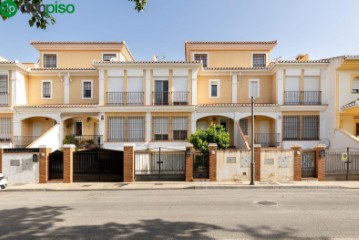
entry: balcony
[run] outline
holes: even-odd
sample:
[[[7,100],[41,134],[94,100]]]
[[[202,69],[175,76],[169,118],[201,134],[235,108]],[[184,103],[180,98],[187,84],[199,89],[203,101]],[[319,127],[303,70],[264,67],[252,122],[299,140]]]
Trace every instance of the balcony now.
[[[144,92],[107,92],[107,105],[144,105]]]
[[[276,147],[280,146],[280,134],[278,133],[255,133],[254,139],[254,143],[257,144],[261,144],[262,147]]]
[[[8,100],[9,93],[5,92],[0,92],[0,107],[8,106],[9,103]]]
[[[284,94],[285,99],[284,101],[284,105],[321,105],[321,91],[285,91]]]
[[[168,92],[162,91],[164,92],[153,92],[153,105],[189,105],[189,92]]]
[[[72,144],[76,145],[77,148],[98,148],[102,146],[103,144],[103,136],[101,135],[78,135],[80,136],[74,135],[67,135],[63,141],[63,144]]]
[[[38,138],[40,137],[38,136],[14,136],[14,142],[13,144],[15,148],[26,148],[28,146]]]

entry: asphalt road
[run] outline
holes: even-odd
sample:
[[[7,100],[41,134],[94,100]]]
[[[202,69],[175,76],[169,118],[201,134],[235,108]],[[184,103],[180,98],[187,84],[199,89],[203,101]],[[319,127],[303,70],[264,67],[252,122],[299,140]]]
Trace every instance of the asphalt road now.
[[[306,239],[310,238],[321,239],[341,238],[352,239],[359,239],[359,190],[237,190],[175,190],[113,191],[93,192],[89,191],[73,192],[0,192],[0,240],[15,239],[192,239],[241,239],[245,238],[268,239]],[[266,204],[275,204],[274,206],[258,204],[261,200]]]

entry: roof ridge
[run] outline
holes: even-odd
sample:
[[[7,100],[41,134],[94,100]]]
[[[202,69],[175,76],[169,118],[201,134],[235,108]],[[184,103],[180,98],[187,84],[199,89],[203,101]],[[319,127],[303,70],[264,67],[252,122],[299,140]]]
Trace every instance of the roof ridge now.
[[[184,43],[189,44],[277,44],[278,42],[277,40],[273,40],[271,41],[187,41]]]

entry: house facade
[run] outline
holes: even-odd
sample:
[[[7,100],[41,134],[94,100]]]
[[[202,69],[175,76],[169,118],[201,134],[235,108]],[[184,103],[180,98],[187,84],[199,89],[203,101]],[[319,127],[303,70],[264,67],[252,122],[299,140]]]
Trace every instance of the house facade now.
[[[356,108],[359,85],[359,66],[355,57],[317,60],[308,60],[308,56],[300,56],[294,61],[271,61],[271,51],[277,45],[277,41],[262,42],[185,42],[185,61],[136,61],[124,42],[31,42],[32,46],[39,52],[39,64],[25,63],[0,59],[0,145],[7,147],[35,147],[45,145],[55,150],[67,143],[74,143],[88,147],[100,145],[106,149],[122,150],[125,143],[135,143],[137,150],[160,147],[182,149],[186,147],[186,139],[198,129],[205,129],[212,123],[220,124],[231,134],[230,146],[243,149],[250,140],[251,132],[250,110],[251,96],[255,97],[255,115],[254,142],[264,147],[290,148],[294,143],[309,149],[320,142],[332,147],[344,141],[336,141],[338,134],[353,145],[358,144],[359,113]]]

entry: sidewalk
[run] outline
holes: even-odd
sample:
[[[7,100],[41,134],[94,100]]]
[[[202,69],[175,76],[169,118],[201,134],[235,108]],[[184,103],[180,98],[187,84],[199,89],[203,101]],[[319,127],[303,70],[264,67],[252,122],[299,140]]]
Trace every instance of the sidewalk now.
[[[11,191],[15,192],[20,191],[104,191],[127,190],[163,190],[196,189],[359,189],[359,181],[322,181],[324,182],[314,181],[288,182],[256,182],[254,186],[249,185],[249,182],[208,182],[204,181],[202,182],[145,182],[123,183],[95,183],[91,182],[85,183],[74,183],[70,184],[58,183],[34,184],[25,184],[9,185],[5,191]]]

